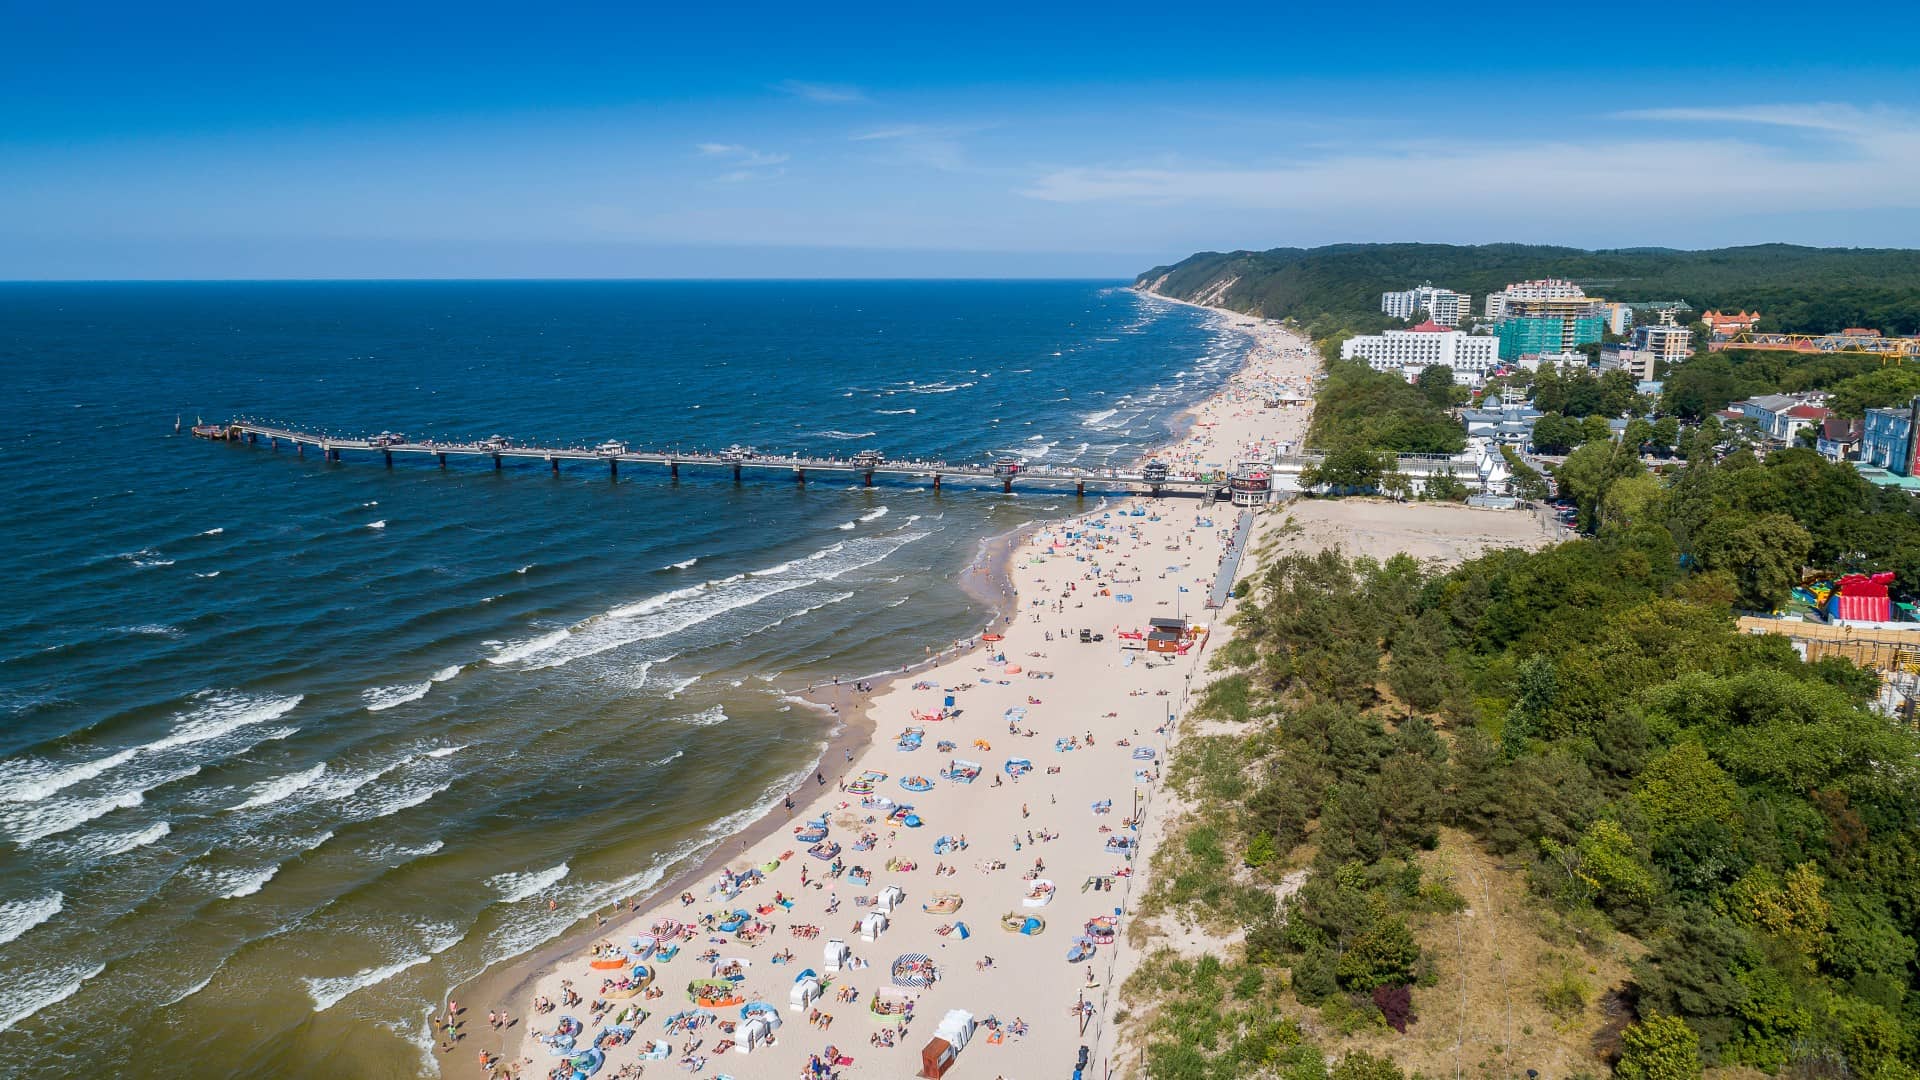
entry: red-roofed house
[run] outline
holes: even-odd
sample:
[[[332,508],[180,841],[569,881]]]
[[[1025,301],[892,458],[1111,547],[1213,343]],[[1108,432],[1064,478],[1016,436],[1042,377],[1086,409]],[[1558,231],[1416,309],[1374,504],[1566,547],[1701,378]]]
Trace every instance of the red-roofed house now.
[[[1725,313],[1715,310],[1708,310],[1702,317],[1712,337],[1729,337],[1733,335],[1752,331],[1761,317],[1758,311],[1749,312]]]

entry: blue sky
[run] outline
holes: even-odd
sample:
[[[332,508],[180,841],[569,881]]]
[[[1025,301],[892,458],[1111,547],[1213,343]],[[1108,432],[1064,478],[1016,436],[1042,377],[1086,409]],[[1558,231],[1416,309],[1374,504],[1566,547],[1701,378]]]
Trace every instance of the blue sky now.
[[[873,8],[606,5],[53,5],[0,0],[0,278],[692,276],[1125,276],[1198,250],[1382,240],[1700,246],[1774,241],[1920,247],[1920,68],[1883,43],[1913,41],[1920,15],[1764,5],[1468,5],[1439,12],[1360,5],[1289,9],[1280,5]]]

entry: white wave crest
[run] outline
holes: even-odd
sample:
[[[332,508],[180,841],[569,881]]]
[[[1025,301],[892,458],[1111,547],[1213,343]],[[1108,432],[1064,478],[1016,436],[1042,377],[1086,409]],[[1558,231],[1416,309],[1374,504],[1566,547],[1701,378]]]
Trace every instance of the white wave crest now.
[[[195,535],[203,537],[220,535],[224,533],[224,527],[215,527],[204,531]]]
[[[143,804],[145,792],[200,773],[200,766],[195,765],[186,769],[142,779],[138,786],[125,788],[95,797],[58,800],[29,804],[8,817],[7,823],[16,841],[26,848],[45,838],[65,833],[118,810],[135,808]]]
[[[565,878],[570,871],[568,864],[563,863],[545,870],[520,873],[504,873],[488,878],[485,884],[499,892],[501,902],[512,904],[528,899],[548,889]]]
[[[327,771],[327,763],[323,761],[306,770],[268,780],[253,786],[251,797],[229,809],[237,811],[257,808],[278,802],[315,783]]]
[[[1,1034],[45,1009],[68,999],[80,991],[84,984],[104,971],[105,964],[97,964],[83,974],[76,975],[82,968],[70,967],[57,971],[32,972],[23,978],[9,979],[0,990],[0,999],[6,1002],[7,1013],[0,1017]]]
[[[889,508],[881,506],[861,516],[858,520],[863,523],[875,521],[886,516],[889,512]]]
[[[487,659],[489,663],[497,665],[509,664],[543,652],[566,640],[569,632],[564,629],[549,632],[533,638],[503,646]]]
[[[238,872],[226,878],[224,883],[228,884],[228,891],[221,894],[221,899],[237,899],[258,893],[277,873],[280,868],[279,864],[274,864],[265,868],[250,871]]]
[[[62,910],[64,902],[64,893],[54,891],[33,899],[10,901],[0,904],[0,946],[16,940],[35,927],[45,922]]]
[[[662,593],[634,603],[622,605],[567,628],[504,647],[489,660],[495,663],[538,660],[533,669],[552,668],[638,642],[670,636],[781,594],[837,578],[880,561],[932,533],[899,531],[847,540],[767,568]]]
[[[463,744],[458,746],[438,748],[427,752],[425,756],[429,758],[444,758],[467,748],[471,744]]]
[[[106,757],[62,767],[37,759],[16,760],[5,763],[7,776],[0,790],[0,802],[35,802],[49,797],[66,788],[93,778],[130,761],[139,753],[139,747],[122,750]]]
[[[888,415],[910,415],[918,413],[916,408],[908,408],[907,409],[889,410],[876,410],[877,414]]]
[[[694,557],[678,562],[673,563],[662,569],[676,569],[680,570],[689,569],[696,565],[699,561],[699,557]]]
[[[817,437],[838,440],[856,440],[868,438],[875,436],[876,432],[870,431],[862,433],[853,433],[830,429],[828,430],[809,433],[809,437]]]
[[[97,853],[98,857],[109,857],[127,853],[156,842],[170,834],[171,826],[169,822],[163,820],[155,823],[147,828],[127,833],[103,837]]]
[[[449,681],[458,676],[463,669],[461,665],[450,665],[435,672],[431,677],[431,682],[438,683]]]
[[[305,983],[316,1013],[326,1011],[351,994],[384,982],[412,968],[428,963],[436,956],[460,942],[465,935],[459,928],[449,925],[440,927],[430,939],[423,952],[415,953],[393,963],[363,969],[353,975],[333,978],[304,978]]]
[[[837,529],[845,531],[849,531],[854,530],[857,526],[857,522],[849,521],[836,526]]]
[[[370,688],[361,693],[369,712],[383,711],[424,697],[431,689],[432,681],[419,683]]]

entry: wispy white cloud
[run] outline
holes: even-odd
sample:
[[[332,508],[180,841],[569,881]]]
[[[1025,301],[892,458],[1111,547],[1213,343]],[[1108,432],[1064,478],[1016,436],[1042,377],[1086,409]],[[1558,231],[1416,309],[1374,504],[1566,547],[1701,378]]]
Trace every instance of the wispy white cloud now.
[[[696,143],[696,149],[701,156],[727,163],[731,168],[715,177],[716,182],[736,183],[757,179],[770,179],[784,174],[786,170],[780,167],[790,161],[790,154],[760,151],[740,144],[713,142]]]
[[[965,136],[985,129],[981,126],[904,123],[857,132],[847,137],[849,141],[863,143],[880,143],[890,145],[900,160],[946,171],[960,171],[967,168],[968,160],[962,140]]]
[[[830,84],[788,79],[776,84],[775,89],[785,93],[811,101],[826,104],[841,104],[862,103],[869,100],[866,94],[857,86],[842,84]]]
[[[1843,136],[1872,137],[1915,133],[1916,121],[1909,113],[1883,107],[1864,108],[1844,103],[1811,103],[1716,107],[1677,107],[1631,110],[1613,114],[1620,119],[1720,125],[1753,125],[1812,130]]]
[[[1019,192],[1032,199],[1061,204],[1197,205],[1320,212],[1399,208],[1415,202],[1441,213],[1508,221],[1520,214],[1553,215],[1712,213],[1718,215],[1920,206],[1920,187],[1910,180],[1920,165],[1920,129],[1906,113],[1828,105],[1639,110],[1619,119],[1717,125],[1705,135],[1639,133],[1618,141],[1509,140],[1380,144],[1344,152],[1311,154],[1280,164],[1249,165],[1172,162],[1068,165],[1042,169]],[[1827,136],[1812,141],[1768,140],[1725,130],[1734,123],[1791,128]]]

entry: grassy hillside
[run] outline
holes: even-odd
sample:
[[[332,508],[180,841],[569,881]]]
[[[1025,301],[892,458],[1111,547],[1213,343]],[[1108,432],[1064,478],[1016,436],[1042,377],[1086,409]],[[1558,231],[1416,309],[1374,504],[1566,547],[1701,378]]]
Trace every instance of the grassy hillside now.
[[[1920,334],[1920,251],[1897,249],[1830,249],[1776,244],[1700,251],[1645,249],[1602,251],[1531,245],[1341,244],[1309,249],[1280,248],[1262,252],[1199,253],[1171,266],[1154,267],[1136,279],[1140,287],[1188,301],[1216,292],[1224,306],[1269,317],[1293,317],[1304,323],[1328,314],[1349,325],[1378,314],[1380,292],[1414,287],[1424,281],[1473,294],[1477,309],[1482,296],[1511,282],[1546,277],[1571,278],[1593,294],[1620,301],[1686,300],[1696,309],[1757,308],[1767,315],[1767,328],[1811,332],[1860,325],[1899,335]]]

